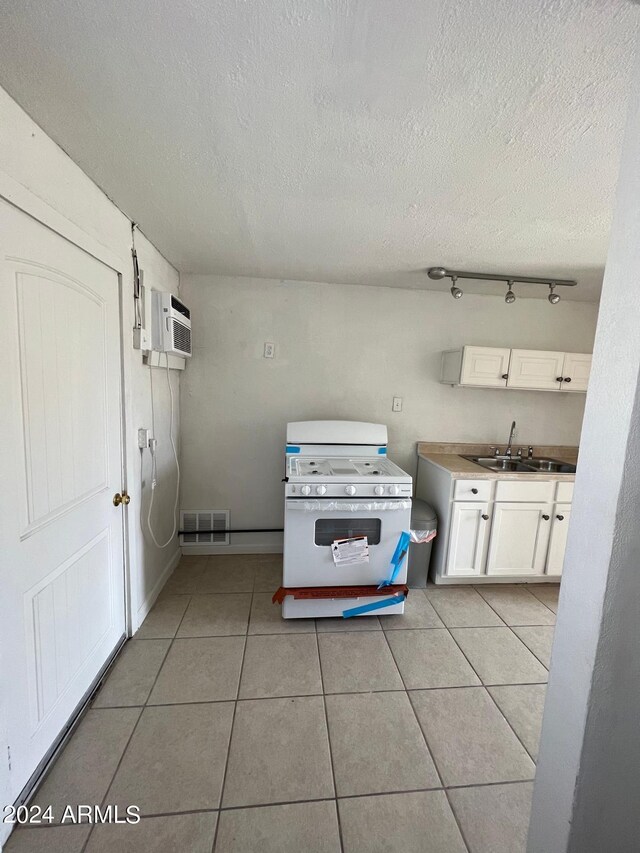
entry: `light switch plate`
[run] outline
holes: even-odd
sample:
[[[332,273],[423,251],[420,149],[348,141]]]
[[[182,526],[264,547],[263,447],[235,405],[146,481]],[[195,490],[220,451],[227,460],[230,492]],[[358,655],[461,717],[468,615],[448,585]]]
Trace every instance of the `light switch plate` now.
[[[271,342],[264,342],[264,352],[263,354],[264,358],[271,358],[271,359],[275,357],[275,344]]]

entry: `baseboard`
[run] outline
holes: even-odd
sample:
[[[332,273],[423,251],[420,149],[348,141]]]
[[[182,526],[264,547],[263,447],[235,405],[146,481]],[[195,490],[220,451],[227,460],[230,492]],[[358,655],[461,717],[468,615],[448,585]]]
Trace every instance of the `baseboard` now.
[[[165,584],[172,573],[178,564],[182,553],[179,547],[173,554],[162,572],[158,580],[138,610],[136,615],[137,623],[132,628],[134,635],[148,614]]]
[[[243,544],[223,546],[202,545],[192,546],[182,546],[182,554],[185,556],[216,555],[257,554],[263,554],[282,553],[283,549],[282,543],[259,543],[255,544]]]

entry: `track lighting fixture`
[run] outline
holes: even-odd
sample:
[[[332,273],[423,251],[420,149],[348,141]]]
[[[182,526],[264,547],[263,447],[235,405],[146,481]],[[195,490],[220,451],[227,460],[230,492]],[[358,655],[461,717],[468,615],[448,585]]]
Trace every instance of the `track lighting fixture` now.
[[[451,276],[452,285],[450,289],[451,294],[454,299],[460,299],[463,295],[463,291],[456,285],[457,279],[456,275]]]
[[[480,273],[449,270],[443,267],[431,267],[426,271],[432,280],[441,280],[445,278],[450,278],[452,283],[450,290],[452,297],[459,300],[463,294],[463,290],[457,286],[457,278],[462,278],[485,281],[503,281],[507,283],[508,289],[504,299],[507,304],[513,304],[517,298],[512,288],[515,283],[524,284],[541,284],[549,287],[548,301],[552,304],[557,304],[561,298],[555,291],[556,287],[563,286],[572,287],[577,285],[577,281],[514,275],[508,275],[493,273]]]
[[[554,293],[555,287],[555,283],[549,285],[550,292],[548,296],[548,301],[552,304],[557,304],[561,299],[561,295]]]

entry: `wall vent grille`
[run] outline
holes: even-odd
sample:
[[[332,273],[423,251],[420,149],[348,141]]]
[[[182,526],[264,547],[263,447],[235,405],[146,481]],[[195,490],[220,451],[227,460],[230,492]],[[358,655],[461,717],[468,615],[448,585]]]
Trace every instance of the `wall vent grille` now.
[[[191,330],[186,326],[174,319],[173,320],[173,339],[174,349],[186,353],[191,354]]]
[[[229,510],[180,510],[180,529],[185,532],[181,534],[180,544],[186,547],[206,544],[211,545],[229,545],[229,534],[225,532],[229,527]],[[212,532],[199,532],[201,531],[214,531]]]

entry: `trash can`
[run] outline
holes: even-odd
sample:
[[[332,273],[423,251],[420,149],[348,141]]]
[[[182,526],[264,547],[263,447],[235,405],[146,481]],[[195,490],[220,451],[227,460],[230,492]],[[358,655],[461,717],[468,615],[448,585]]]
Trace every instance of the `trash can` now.
[[[419,499],[414,499],[412,503],[411,520],[411,541],[408,557],[408,570],[407,583],[409,587],[426,587],[429,569],[433,536],[427,541],[430,533],[437,532],[437,516],[432,506]]]

